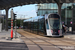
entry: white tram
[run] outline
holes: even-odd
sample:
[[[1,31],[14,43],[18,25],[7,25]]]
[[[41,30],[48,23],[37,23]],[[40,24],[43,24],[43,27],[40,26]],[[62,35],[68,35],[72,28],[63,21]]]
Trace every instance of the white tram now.
[[[30,19],[24,20],[23,24],[24,30],[28,30],[26,31],[31,30],[29,31],[39,35],[47,36],[58,37],[62,37],[63,36],[62,29],[61,18],[58,14],[52,13],[54,14],[47,14],[43,16],[38,16]]]

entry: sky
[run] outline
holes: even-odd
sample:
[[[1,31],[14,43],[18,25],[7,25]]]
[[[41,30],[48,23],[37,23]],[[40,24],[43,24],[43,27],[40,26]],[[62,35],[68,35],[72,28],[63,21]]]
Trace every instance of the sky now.
[[[37,10],[36,5],[38,4],[33,4],[29,5],[26,5],[14,7],[10,8],[9,11],[8,17],[11,18],[11,12],[10,14],[12,8],[14,12],[14,13],[18,15],[16,15],[18,19],[19,18],[22,18],[20,19],[25,18],[36,17],[37,16],[36,11]],[[2,10],[2,14],[6,14],[5,10]]]

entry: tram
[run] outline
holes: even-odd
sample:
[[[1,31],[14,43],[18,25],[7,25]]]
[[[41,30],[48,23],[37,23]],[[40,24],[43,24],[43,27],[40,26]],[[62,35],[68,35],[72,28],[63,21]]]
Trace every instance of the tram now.
[[[23,21],[23,26],[24,30],[26,30],[32,32],[36,34],[45,36],[58,37],[63,37],[62,27],[61,18],[58,14],[53,13],[51,14],[46,14],[43,16],[39,16],[28,19]]]

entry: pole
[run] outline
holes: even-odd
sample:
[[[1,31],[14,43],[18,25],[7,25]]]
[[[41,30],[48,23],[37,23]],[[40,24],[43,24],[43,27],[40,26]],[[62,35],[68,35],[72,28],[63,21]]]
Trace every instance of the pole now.
[[[73,33],[73,2],[72,4],[72,35]]]
[[[8,12],[9,8],[5,8],[6,12],[6,18],[5,16],[6,21],[5,19],[5,23],[6,27],[5,25],[5,30],[8,31]]]
[[[17,30],[16,27],[17,29],[16,24],[16,18],[15,20],[15,40],[17,36],[16,32]]]
[[[65,17],[65,25],[67,25],[67,9],[66,7],[65,14],[66,12]]]
[[[13,39],[13,8],[11,11],[11,39]]]
[[[3,31],[4,29],[4,15],[3,17]]]
[[[1,24],[1,20],[0,18],[0,22]]]
[[[20,28],[21,26],[21,15],[20,17]]]

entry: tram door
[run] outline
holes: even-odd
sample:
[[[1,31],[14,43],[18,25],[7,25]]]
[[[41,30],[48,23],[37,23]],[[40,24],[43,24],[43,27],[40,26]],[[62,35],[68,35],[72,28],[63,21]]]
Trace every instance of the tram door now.
[[[45,15],[45,22],[46,30],[47,36],[52,36],[51,31],[49,28],[48,17],[48,15]]]

